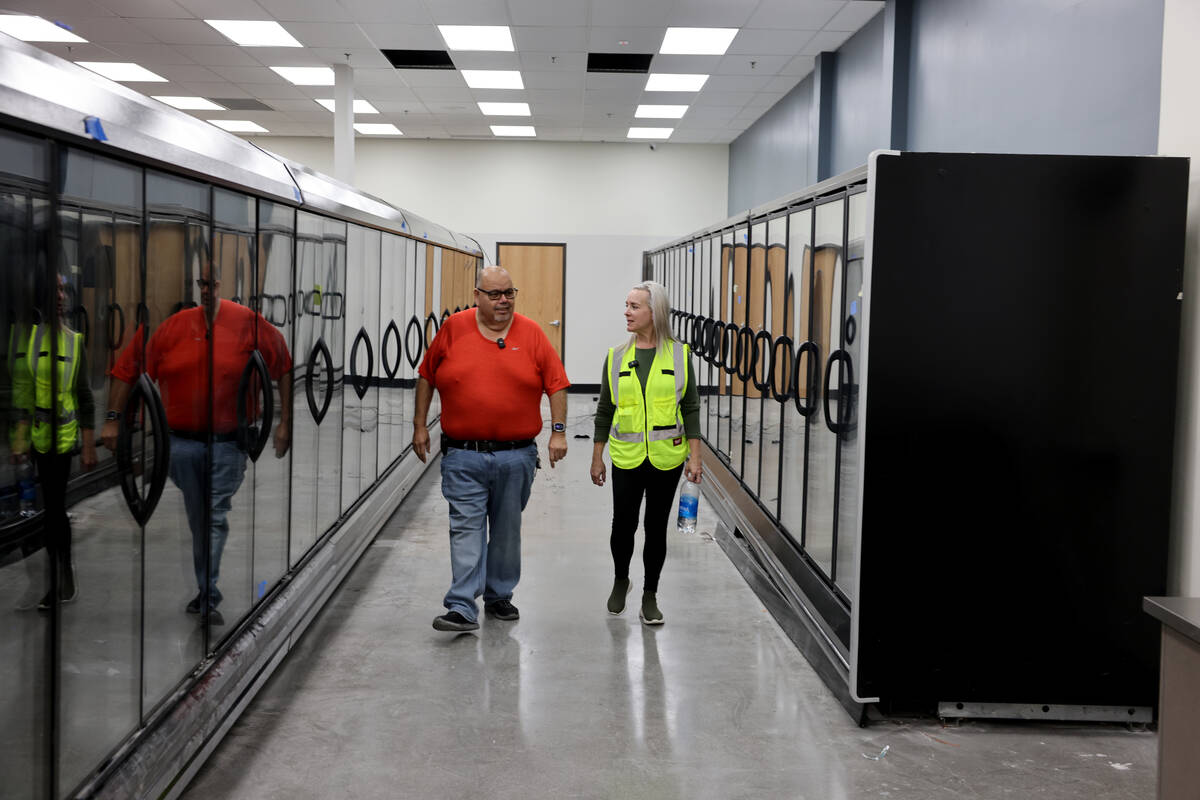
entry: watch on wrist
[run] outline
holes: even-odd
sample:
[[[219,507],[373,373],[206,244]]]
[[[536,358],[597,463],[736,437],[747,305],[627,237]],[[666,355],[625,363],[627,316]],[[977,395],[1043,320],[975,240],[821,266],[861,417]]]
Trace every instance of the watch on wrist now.
[[[106,411],[105,420],[108,421],[120,421],[120,412],[112,410]]]
[[[565,424],[560,422],[553,422],[552,425],[552,432],[565,432]]]

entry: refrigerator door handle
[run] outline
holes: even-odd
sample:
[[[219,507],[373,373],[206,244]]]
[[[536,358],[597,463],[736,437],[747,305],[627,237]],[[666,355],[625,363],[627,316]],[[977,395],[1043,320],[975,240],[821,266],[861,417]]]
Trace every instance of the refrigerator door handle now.
[[[116,460],[123,494],[128,508],[140,526],[144,526],[153,513],[161,496],[166,480],[170,455],[170,449],[165,411],[157,388],[144,372],[133,385],[120,416],[117,444]],[[151,416],[154,433],[153,467],[147,492],[143,496],[137,486],[132,448],[132,438],[136,429],[135,412],[139,400],[145,405],[146,413]]]
[[[833,366],[836,362],[843,361],[849,365],[848,355],[844,350],[838,349],[831,354],[826,364],[823,385],[822,402],[827,429],[836,434],[841,434],[844,430],[841,420],[842,413],[841,406],[841,389],[842,383],[839,384],[838,415],[838,422],[835,422],[830,410],[829,402],[831,391],[831,382]]]
[[[364,398],[370,387],[370,382],[374,374],[374,355],[369,336],[364,327],[360,327],[352,346],[350,356],[350,372],[351,384],[360,400]],[[366,347],[367,361],[367,367],[365,375],[358,375],[357,370],[357,355],[359,348],[364,343]]]
[[[805,418],[811,416],[817,407],[814,400],[818,387],[820,355],[818,346],[813,341],[805,341],[797,348],[792,365],[791,376],[792,398],[798,413]],[[799,372],[802,356],[808,353],[804,398],[806,402],[801,403],[800,380]]]
[[[320,425],[326,415],[332,399],[333,388],[333,366],[331,354],[322,337],[317,342],[312,349],[309,356],[306,373],[306,395],[310,412],[316,423]],[[322,405],[318,407],[314,392],[314,374],[318,357],[323,358],[326,382],[326,390]]]
[[[774,340],[770,350],[768,386],[774,399],[782,405],[794,396],[795,387],[793,378],[795,355],[793,351],[793,343],[790,337],[783,335]],[[779,354],[781,345],[788,360],[787,366],[783,371],[785,385],[781,392],[777,378],[779,363]]]
[[[256,348],[251,354],[243,371],[239,384],[237,399],[237,417],[238,421],[237,436],[238,445],[250,458],[252,462],[256,462],[267,442],[274,419],[274,399],[270,376],[264,358]],[[256,372],[261,385],[262,405],[262,421],[260,426],[255,425],[253,419],[255,409],[248,404],[247,397],[251,378]]]

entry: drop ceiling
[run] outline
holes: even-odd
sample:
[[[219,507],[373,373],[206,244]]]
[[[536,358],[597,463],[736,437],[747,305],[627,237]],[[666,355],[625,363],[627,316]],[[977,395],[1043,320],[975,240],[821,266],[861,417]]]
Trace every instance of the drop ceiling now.
[[[5,0],[5,12],[34,14],[63,24],[87,43],[32,43],[71,61],[132,61],[167,79],[167,83],[125,83],[146,95],[197,96],[266,110],[188,111],[201,119],[250,120],[274,135],[332,137],[334,115],[314,101],[333,97],[333,86],[295,86],[271,70],[272,66],[314,67],[348,63],[354,69],[355,97],[367,101],[381,113],[356,116],[356,122],[393,123],[407,138],[494,138],[490,125],[533,125],[539,140],[626,141],[630,127],[670,127],[670,142],[728,144],[812,71],[817,53],[835,50],[884,8],[883,0]],[[502,25],[510,27],[516,52],[450,51],[455,70],[395,69],[381,50],[446,50],[438,25]],[[700,92],[646,92],[646,74],[587,72],[588,53],[652,53],[650,73],[710,74]],[[724,56],[658,55],[667,27],[722,27],[739,29]],[[277,20],[303,47],[241,47],[204,22],[205,19]],[[469,89],[460,70],[519,70],[524,90]],[[478,102],[529,103],[530,117],[485,117]],[[688,106],[681,119],[634,119],[639,104]]]

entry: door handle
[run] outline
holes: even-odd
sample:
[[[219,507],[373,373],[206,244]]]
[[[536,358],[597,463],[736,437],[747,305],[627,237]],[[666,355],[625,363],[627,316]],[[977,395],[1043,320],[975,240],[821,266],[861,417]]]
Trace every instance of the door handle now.
[[[560,320],[554,320],[548,323],[551,326],[557,327],[560,326],[561,322]]]
[[[820,355],[818,346],[813,341],[806,341],[797,348],[792,365],[790,383],[794,404],[798,413],[803,417],[808,417],[816,410],[815,397],[818,388]],[[804,398],[806,402],[802,403],[800,377],[799,373],[802,357],[806,352],[808,356]]]
[[[374,360],[373,350],[369,336],[364,327],[360,327],[353,343],[350,355],[350,372],[351,384],[360,400],[364,398],[370,387],[370,381],[373,376]],[[365,343],[366,347],[367,359],[367,369],[365,375],[359,375],[357,371],[357,356],[360,345]]]
[[[251,354],[241,376],[237,398],[237,417],[238,421],[237,438],[239,448],[248,454],[252,462],[256,462],[266,444],[274,420],[274,401],[269,372],[261,353],[256,349]],[[256,373],[259,377],[263,401],[261,427],[257,427],[252,420],[255,409],[248,404],[247,397],[251,376]]]
[[[331,354],[322,337],[317,342],[312,349],[309,356],[306,373],[306,396],[310,411],[316,423],[320,425],[324,418],[330,405],[333,391],[333,366]],[[323,358],[326,381],[326,390],[322,405],[318,408],[313,387],[317,356]]]
[[[825,420],[828,429],[839,436],[847,432],[850,428],[848,416],[849,407],[845,405],[849,391],[846,387],[854,385],[852,359],[847,351],[840,349],[832,353],[826,365],[824,380],[823,404]],[[839,361],[843,364],[843,368],[839,385],[839,391],[837,415],[837,422],[834,422],[829,406],[830,383],[832,376],[832,370],[834,363]]]
[[[170,452],[167,421],[159,392],[147,375],[143,373],[132,387],[120,416],[116,457],[122,492],[129,510],[140,526],[144,526],[156,508],[166,481]],[[153,469],[148,490],[144,496],[138,491],[133,466],[132,437],[135,430],[135,409],[139,400],[145,405],[147,413],[151,416],[154,433]]]

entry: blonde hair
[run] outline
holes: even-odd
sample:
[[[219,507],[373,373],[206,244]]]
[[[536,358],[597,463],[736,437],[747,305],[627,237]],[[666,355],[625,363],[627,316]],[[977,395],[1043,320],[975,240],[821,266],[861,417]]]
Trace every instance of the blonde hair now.
[[[674,341],[671,331],[670,320],[671,309],[668,297],[668,291],[664,285],[655,281],[645,281],[632,287],[630,291],[639,290],[648,293],[648,303],[652,316],[652,324],[656,337],[656,347],[662,343]],[[636,348],[636,333],[630,339],[628,347]]]

